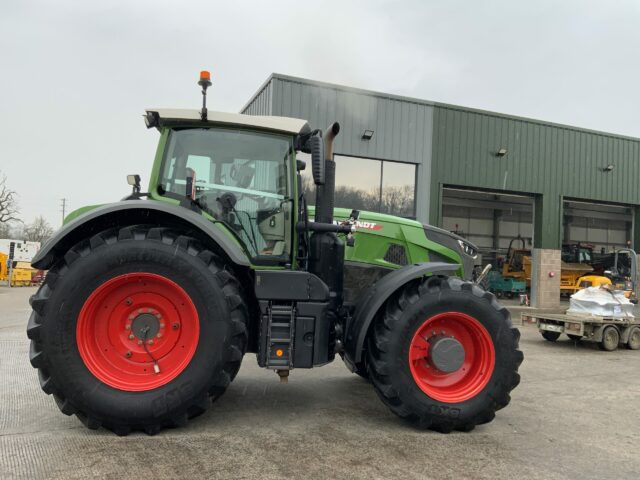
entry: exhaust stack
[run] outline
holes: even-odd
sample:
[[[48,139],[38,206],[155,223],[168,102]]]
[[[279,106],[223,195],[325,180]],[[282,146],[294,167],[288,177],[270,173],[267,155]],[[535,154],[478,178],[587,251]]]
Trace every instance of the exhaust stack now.
[[[338,122],[333,122],[323,134],[325,158],[325,181],[324,185],[316,185],[316,199],[315,222],[326,223],[333,223],[333,216],[335,189],[335,170],[336,166],[333,157],[333,142],[340,130],[340,126]]]

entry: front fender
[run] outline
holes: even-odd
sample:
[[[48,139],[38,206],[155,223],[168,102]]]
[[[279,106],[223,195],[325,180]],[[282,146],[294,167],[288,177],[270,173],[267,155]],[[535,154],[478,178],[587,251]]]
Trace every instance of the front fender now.
[[[51,238],[46,242],[32,261],[32,267],[39,269],[47,270],[72,247],[79,242],[109,228],[141,224],[156,225],[160,227],[171,227],[184,231],[206,243],[215,243],[230,260],[237,265],[244,266],[250,266],[247,256],[240,246],[236,243],[219,228],[196,212],[171,204],[149,200],[145,201],[137,200],[129,200],[109,204],[98,207],[82,214],[65,225]]]
[[[347,324],[345,331],[344,360],[348,367],[353,371],[356,365],[362,361],[362,355],[367,334],[374,318],[390,296],[400,288],[415,279],[434,273],[442,273],[453,274],[460,269],[460,265],[440,262],[427,262],[414,264],[394,271],[386,275],[369,289],[357,304],[354,315]]]

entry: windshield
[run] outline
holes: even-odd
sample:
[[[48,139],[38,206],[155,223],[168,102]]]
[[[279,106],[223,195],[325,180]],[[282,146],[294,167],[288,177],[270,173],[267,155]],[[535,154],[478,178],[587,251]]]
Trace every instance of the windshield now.
[[[291,205],[288,166],[293,151],[291,139],[285,136],[234,129],[190,129],[171,131],[162,169],[161,188],[165,195],[181,199],[186,196],[187,178],[194,178],[196,192],[195,199],[201,208],[218,220],[222,221],[230,227],[244,243],[252,257],[266,256],[288,258],[291,250]]]

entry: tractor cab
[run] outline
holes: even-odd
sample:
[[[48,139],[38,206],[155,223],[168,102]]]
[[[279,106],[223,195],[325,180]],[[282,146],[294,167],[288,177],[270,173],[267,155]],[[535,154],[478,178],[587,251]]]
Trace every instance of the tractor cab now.
[[[320,141],[304,120],[280,117],[263,117],[207,111],[195,110],[151,109],[146,111],[145,120],[148,128],[155,127],[162,133],[154,169],[151,176],[148,197],[153,200],[175,203],[188,208],[216,223],[241,246],[254,265],[286,266],[294,264],[295,227],[299,215],[297,170],[305,168],[304,162],[296,162],[296,151],[310,152],[311,145]],[[320,148],[311,159],[318,163],[323,152]]]
[[[221,223],[237,238],[254,262],[290,263],[292,248],[292,225],[295,196],[291,168],[294,161],[293,137],[278,133],[256,131],[222,125],[215,125],[207,128],[171,128],[166,131],[167,140],[157,179],[157,186],[154,193],[158,199],[173,199],[181,201],[186,198],[213,220]]]

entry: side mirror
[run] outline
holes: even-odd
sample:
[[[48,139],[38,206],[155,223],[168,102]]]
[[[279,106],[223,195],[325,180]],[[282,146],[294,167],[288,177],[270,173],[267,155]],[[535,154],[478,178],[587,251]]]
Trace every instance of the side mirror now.
[[[134,174],[130,175],[127,175],[127,181],[128,185],[132,186],[133,194],[135,194],[140,193],[141,189],[140,184],[141,180],[140,175]]]
[[[325,185],[325,165],[324,144],[321,133],[316,133],[309,138],[306,145],[310,152],[312,163],[312,172],[315,185]]]

